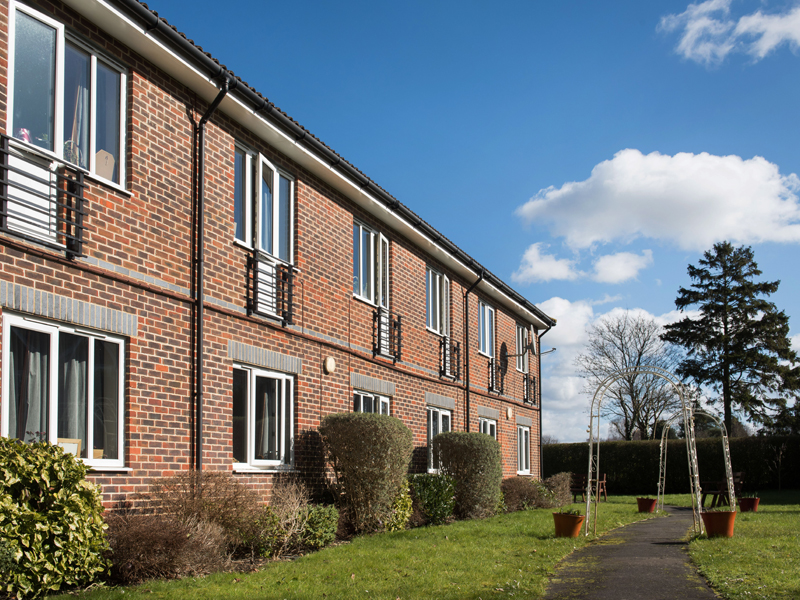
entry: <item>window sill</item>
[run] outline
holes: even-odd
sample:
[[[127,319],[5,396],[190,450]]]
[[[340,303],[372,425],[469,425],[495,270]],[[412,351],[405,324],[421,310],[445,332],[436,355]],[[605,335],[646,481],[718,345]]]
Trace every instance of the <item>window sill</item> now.
[[[373,308],[378,308],[378,305],[372,301],[362,296],[353,293],[353,299],[357,300],[363,303],[368,305]]]
[[[446,334],[440,332],[427,326],[426,325],[426,330],[431,333],[432,333],[441,338],[443,337],[447,337]]]
[[[97,466],[87,465],[87,467],[91,473],[98,472],[104,472],[102,473],[112,472],[129,473],[133,472],[133,469],[129,467],[107,466]]]
[[[528,471],[518,471],[515,473],[519,476],[530,476],[532,472]]]
[[[270,465],[262,467],[245,464],[233,464],[233,473],[279,473],[294,472],[294,465]]]
[[[479,355],[486,357],[484,358],[490,359],[494,358],[493,356],[486,353],[480,350],[478,352]]]

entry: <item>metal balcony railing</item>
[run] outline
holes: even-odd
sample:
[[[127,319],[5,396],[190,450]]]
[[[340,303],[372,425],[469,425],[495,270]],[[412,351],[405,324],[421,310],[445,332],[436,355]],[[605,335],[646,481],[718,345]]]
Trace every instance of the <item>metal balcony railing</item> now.
[[[293,322],[294,273],[291,266],[273,262],[262,255],[256,250],[248,259],[247,287],[248,291],[248,314],[256,314],[281,319],[284,326]]]
[[[505,373],[506,369],[500,367],[503,366],[500,361],[493,357],[489,359],[488,368],[488,391],[496,393],[503,394],[504,388]]]
[[[26,148],[14,142],[7,135],[0,135],[0,231],[59,250],[66,251],[66,255],[71,258],[82,255],[85,210],[84,189],[84,172],[65,162]]]
[[[536,394],[537,390],[536,385],[536,377],[529,374],[530,373],[525,373],[523,379],[523,402],[530,405],[536,406]]]
[[[400,361],[402,353],[402,317],[391,312],[385,308],[379,307],[373,311],[373,356],[382,356],[387,358],[391,358],[394,362]]]
[[[461,365],[460,358],[460,343],[452,341],[449,337],[441,337],[439,343],[440,365],[439,376],[451,378],[457,381],[461,381],[460,370]]]

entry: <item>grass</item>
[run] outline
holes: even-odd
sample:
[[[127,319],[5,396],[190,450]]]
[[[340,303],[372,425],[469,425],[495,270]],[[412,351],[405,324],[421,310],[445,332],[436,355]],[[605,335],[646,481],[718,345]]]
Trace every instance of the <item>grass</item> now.
[[[78,593],[76,597],[87,600],[156,598],[204,600],[264,598],[297,599],[318,598],[322,599],[369,598],[394,600],[429,599],[469,599],[513,597],[541,597],[556,564],[566,555],[595,538],[555,539],[551,510],[540,509],[501,515],[486,520],[457,522],[446,526],[420,528],[396,533],[361,537],[348,544],[332,547],[292,561],[268,563],[260,572],[246,574],[220,573],[203,578],[174,581],[155,581],[131,588],[101,588]],[[635,497],[611,497],[599,510],[598,533],[653,516],[636,513]],[[583,505],[573,505],[583,512]],[[75,595],[57,597],[74,599]]]

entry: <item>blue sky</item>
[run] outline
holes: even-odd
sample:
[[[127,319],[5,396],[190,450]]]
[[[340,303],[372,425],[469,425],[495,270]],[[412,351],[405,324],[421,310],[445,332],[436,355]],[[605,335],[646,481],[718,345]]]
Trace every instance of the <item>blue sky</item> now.
[[[277,2],[195,0],[190,10],[179,0],[156,0],[149,6],[408,206],[560,322],[543,340],[543,348],[559,348],[544,359],[544,432],[564,441],[584,440],[589,403],[572,363],[585,341],[585,327],[613,310],[637,309],[666,322],[676,318],[674,302],[679,286],[690,284],[686,272],[714,242],[726,239],[753,246],[764,279],[783,281],[773,301],[791,317],[792,333],[800,347],[800,281],[796,275],[800,237],[798,110],[800,93],[800,1],[612,2]]]

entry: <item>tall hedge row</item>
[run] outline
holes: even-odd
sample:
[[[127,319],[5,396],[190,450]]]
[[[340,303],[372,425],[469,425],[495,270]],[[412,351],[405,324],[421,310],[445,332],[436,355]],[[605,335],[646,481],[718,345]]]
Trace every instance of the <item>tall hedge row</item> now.
[[[800,436],[735,438],[730,440],[731,463],[734,472],[744,472],[746,491],[777,489],[780,484],[783,489],[800,489],[800,471],[795,466],[800,463]],[[621,441],[600,443],[600,473],[607,473],[609,494],[656,494],[659,474],[660,441]],[[588,443],[544,445],[542,454],[544,478],[563,471],[586,473],[588,466]],[[690,490],[685,440],[668,440],[667,454],[666,493],[686,493]],[[701,481],[723,480],[725,475],[722,445],[720,438],[704,438],[697,441],[698,465]]]

